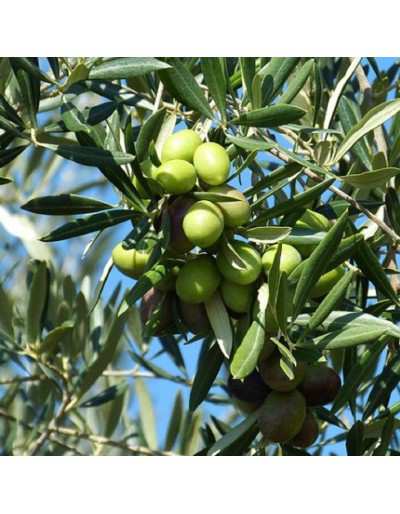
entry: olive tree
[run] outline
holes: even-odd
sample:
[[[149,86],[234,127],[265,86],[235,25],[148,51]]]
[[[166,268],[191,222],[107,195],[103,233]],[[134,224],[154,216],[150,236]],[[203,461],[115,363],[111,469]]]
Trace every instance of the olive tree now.
[[[398,247],[400,240],[400,207],[398,191],[400,168],[400,107],[397,59],[386,69],[374,58],[30,58],[0,58],[0,230],[0,448],[3,455],[329,455],[398,455],[399,314]],[[171,406],[165,421],[159,416],[160,404]]]

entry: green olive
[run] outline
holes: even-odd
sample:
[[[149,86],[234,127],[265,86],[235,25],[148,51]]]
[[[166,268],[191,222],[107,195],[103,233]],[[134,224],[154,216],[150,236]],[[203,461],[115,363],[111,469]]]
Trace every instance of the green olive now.
[[[261,258],[258,252],[253,247],[246,243],[240,241],[236,241],[231,244],[241,259],[241,267],[239,267],[232,256],[228,256],[221,250],[217,256],[217,266],[224,277],[228,280],[237,284],[246,285],[256,281],[262,270]]]
[[[296,227],[301,228],[306,228],[321,231],[327,231],[331,228],[331,224],[329,220],[323,215],[317,212],[310,209],[306,209],[304,213],[298,220],[295,225]]]
[[[237,313],[244,313],[249,312],[253,298],[253,294],[254,290],[252,284],[246,285],[241,285],[231,282],[227,280],[223,280],[221,287],[221,294],[224,302],[227,307],[231,310]]]
[[[193,204],[188,211],[183,220],[183,230],[185,235],[193,244],[202,248],[206,248],[211,246],[218,240],[222,233],[224,228],[224,219],[222,214],[218,207],[209,201],[203,200]]]
[[[176,282],[176,292],[180,299],[185,302],[195,304],[202,303],[210,299],[220,285],[221,278],[213,258],[205,255],[201,255],[189,261],[180,269]]]
[[[302,260],[300,253],[293,246],[286,244],[282,244],[281,247],[280,270],[285,272],[289,275],[297,266]],[[279,245],[273,245],[266,250],[262,257],[262,262],[264,270],[267,275],[271,268]]]
[[[193,160],[196,171],[201,180],[205,183],[214,186],[222,184],[228,179],[230,163],[229,157],[225,149],[217,143],[205,143],[201,145],[196,149]]]
[[[162,149],[161,158],[162,163],[164,163],[173,160],[184,160],[191,163],[193,162],[193,158],[195,151],[202,143],[200,136],[192,130],[184,129],[176,132],[167,138]]]
[[[125,249],[122,243],[117,244],[112,251],[112,259],[114,264],[120,272],[132,278],[138,279],[143,273],[146,267],[150,255],[146,252],[138,251],[135,249]]]
[[[161,165],[155,173],[155,178],[158,183],[159,182],[165,191],[170,194],[183,194],[192,190],[196,182],[196,173],[193,165],[186,161],[182,160],[171,160]]]
[[[210,188],[208,192],[215,193],[220,193],[238,199],[238,201],[228,202],[216,202],[216,203],[222,212],[224,217],[225,226],[234,228],[244,224],[250,219],[250,206],[244,195],[238,190],[228,186],[223,185]]]
[[[317,298],[322,296],[328,293],[337,282],[341,279],[345,272],[345,268],[342,266],[340,266],[322,275],[314,286],[311,291],[311,298]]]

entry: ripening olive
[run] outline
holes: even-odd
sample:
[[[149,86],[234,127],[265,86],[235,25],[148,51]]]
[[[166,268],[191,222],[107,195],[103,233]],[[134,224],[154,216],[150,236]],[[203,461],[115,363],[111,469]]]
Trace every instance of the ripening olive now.
[[[332,402],[338,393],[341,386],[341,381],[339,376],[335,371],[335,370],[321,363],[316,363],[307,367],[303,380],[299,388],[305,397],[307,404],[311,406],[322,405]]]
[[[179,310],[180,316],[182,321],[186,327],[191,332],[196,335],[204,335],[208,333],[211,329],[211,327],[204,304],[193,304],[184,302],[180,300],[179,303]]]
[[[149,254],[143,251],[139,251],[135,249],[128,249],[124,248],[123,244],[119,243],[114,248],[112,252],[112,259],[114,264],[120,272],[132,278],[138,279],[143,273],[146,267],[149,258]]]
[[[299,228],[306,228],[315,230],[320,231],[327,231],[331,228],[331,224],[329,220],[323,215],[317,212],[310,209],[306,209],[304,213],[296,222],[295,226]]]
[[[255,369],[253,372],[242,380],[240,379],[234,379],[230,374],[227,384],[227,389],[230,396],[236,403],[240,410],[247,412],[253,411],[261,405],[267,396],[270,390],[263,381],[258,372]]]
[[[300,448],[305,448],[312,445],[316,440],[318,436],[319,432],[319,428],[318,423],[315,417],[310,410],[307,410],[306,416],[302,426],[300,430],[296,435],[289,443],[291,445]]]
[[[184,160],[191,163],[193,162],[193,158],[195,151],[202,143],[200,136],[192,130],[188,129],[184,129],[176,132],[169,136],[165,142],[161,154],[161,159],[162,163],[173,160]]]
[[[281,247],[280,270],[285,272],[289,275],[297,266],[301,261],[301,256],[299,252],[293,246],[286,244],[282,244]],[[273,245],[266,250],[262,257],[262,262],[264,270],[267,275],[271,268],[279,245]]]
[[[168,212],[170,220],[170,228],[169,249],[178,254],[182,254],[188,252],[193,248],[193,244],[186,236],[183,229],[183,220],[189,209],[194,203],[193,198],[183,197],[177,197],[168,207]]]
[[[238,190],[228,186],[223,185],[210,188],[208,191],[211,193],[219,193],[233,197],[238,199],[238,201],[226,202],[216,202],[216,203],[222,212],[224,217],[225,226],[234,228],[244,224],[250,219],[250,206],[245,196]]]
[[[282,392],[272,391],[267,397],[258,414],[258,425],[261,432],[266,439],[277,443],[281,443],[289,441],[300,431],[305,419],[306,413],[306,405],[304,397],[296,390],[288,392]]]
[[[214,186],[222,184],[228,179],[230,163],[229,157],[225,149],[217,143],[203,143],[196,149],[193,160],[196,171],[201,180],[205,183]]]
[[[193,244],[202,248],[207,248],[214,244],[219,238],[223,232],[224,226],[223,216],[218,207],[211,202],[206,200],[202,200],[193,204],[188,211],[183,220],[183,231],[186,236]]]
[[[261,362],[259,366],[260,375],[261,375],[265,383],[273,390],[283,392],[287,392],[295,389],[304,378],[306,367],[304,363],[300,361],[293,369],[294,378],[291,379],[285,374],[280,365],[281,356],[278,353],[273,355],[269,358]]]
[[[171,160],[161,165],[155,173],[155,179],[163,188],[168,194],[183,194],[192,190],[196,182],[196,173],[193,165],[186,161],[182,160]]]
[[[249,244],[240,241],[236,241],[231,244],[241,259],[243,267],[238,267],[233,257],[229,255],[228,257],[221,249],[217,256],[217,266],[224,277],[228,280],[237,284],[246,285],[256,281],[260,274],[262,269],[261,258],[258,252]]]
[[[176,292],[180,299],[185,302],[195,304],[202,303],[210,299],[219,286],[221,278],[213,258],[206,255],[201,255],[189,261],[180,269],[176,282]]]
[[[154,324],[151,331],[152,335],[160,335],[173,326],[173,309],[172,304],[174,295],[171,292],[166,294],[153,287],[144,294],[140,306],[140,316],[143,327],[147,327],[150,322]]]

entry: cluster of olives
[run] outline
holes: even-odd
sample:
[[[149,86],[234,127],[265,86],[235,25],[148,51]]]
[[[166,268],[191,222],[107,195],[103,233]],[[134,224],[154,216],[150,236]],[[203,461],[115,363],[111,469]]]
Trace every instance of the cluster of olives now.
[[[306,448],[315,442],[319,433],[318,423],[312,411],[312,407],[328,404],[334,400],[341,385],[340,378],[333,369],[321,363],[317,363],[309,365],[303,362],[298,362],[294,370],[294,378],[289,379],[282,370],[279,363],[280,357],[278,353],[273,352],[269,357],[260,359],[258,369],[241,381],[230,376],[228,380],[227,389],[233,400],[241,410],[248,413],[258,409],[258,427],[266,440],[278,443],[285,443],[300,448]]]
[[[159,219],[166,215],[169,219],[169,235],[163,261],[170,273],[143,296],[140,308],[142,322],[148,336],[181,333],[191,333],[198,337],[210,334],[211,328],[204,305],[218,290],[235,327],[241,316],[253,311],[257,290],[263,281],[267,280],[278,248],[276,244],[266,247],[234,238],[251,219],[251,207],[243,193],[225,184],[229,181],[230,159],[224,147],[214,142],[203,143],[196,131],[186,129],[172,134],[166,141],[162,150],[160,167],[146,164],[144,173],[152,190],[161,191],[162,203]],[[258,405],[260,400],[264,401],[259,421],[261,431],[267,439],[278,442],[293,440],[297,446],[306,446],[318,433],[318,427],[312,413],[306,410],[306,406],[329,402],[340,383],[330,368],[307,366],[300,362],[295,369],[295,378],[290,381],[280,368],[278,355],[272,354],[276,347],[270,340],[270,336],[278,333],[278,327],[274,316],[268,306],[266,316],[266,344],[256,372],[242,382],[231,379],[228,384],[234,398]],[[121,242],[112,251],[114,265],[127,276],[138,279],[147,269],[151,251],[147,248],[130,248]],[[311,252],[315,246],[303,244],[300,238],[300,244],[281,244],[280,268],[289,276]],[[318,281],[310,294],[314,299],[325,295],[344,273],[342,266],[325,273]],[[319,214],[308,210],[295,224],[300,228],[328,230],[331,222]],[[214,200],[197,199],[193,192],[217,193],[206,197]],[[156,232],[160,230],[160,222],[155,219],[154,228]],[[314,387],[318,390],[316,403],[312,399]],[[314,381],[321,369],[323,377]],[[232,203],[220,195],[232,197]]]

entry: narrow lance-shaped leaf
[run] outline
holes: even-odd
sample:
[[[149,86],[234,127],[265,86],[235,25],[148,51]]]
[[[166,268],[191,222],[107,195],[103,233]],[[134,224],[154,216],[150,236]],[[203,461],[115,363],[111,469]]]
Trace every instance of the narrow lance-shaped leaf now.
[[[270,128],[282,125],[296,122],[303,117],[306,113],[304,110],[296,106],[279,103],[272,106],[241,113],[238,117],[232,120],[233,124],[245,126]]]
[[[319,326],[329,315],[341,301],[344,297],[348,288],[354,277],[354,272],[351,271],[344,274],[342,278],[337,282],[321,302],[310,318],[308,329],[313,330]]]
[[[282,249],[282,245],[278,244],[277,250],[274,257],[271,268],[269,271],[268,276],[269,295],[268,304],[272,311],[274,317],[277,322],[277,301],[279,292],[279,288],[281,276],[280,266]]]
[[[11,183],[12,181],[11,179],[4,177],[0,177],[0,185],[5,185]]]
[[[125,393],[129,386],[128,381],[123,381],[123,382],[109,387],[82,403],[79,407],[82,408],[87,408],[98,407],[114,400],[119,396]]]
[[[151,142],[156,140],[164,120],[166,111],[164,109],[160,109],[154,113],[148,118],[146,120],[141,127],[135,145],[137,160],[140,163],[145,159],[148,153],[148,150]]]
[[[37,80],[46,82],[50,84],[55,84],[55,81],[39,68],[38,63],[34,58],[18,57],[11,58],[15,67],[16,64],[23,69],[29,74],[36,78]]]
[[[34,267],[32,279],[30,286],[26,318],[26,336],[29,344],[37,344],[39,341],[41,332],[43,312],[47,301],[49,284],[48,279],[48,270],[45,261],[34,261]]]
[[[336,108],[338,102],[348,81],[353,74],[359,63],[361,59],[357,57],[356,59],[352,59],[342,78],[338,81],[334,90],[331,96],[330,96],[326,110],[324,123],[323,128],[327,129],[330,125],[334,115]]]
[[[235,136],[228,135],[227,137],[228,141],[238,147],[248,151],[268,151],[272,149],[278,150],[291,161],[311,170],[321,176],[327,176],[336,179],[337,177],[327,168],[322,167],[312,161],[306,159],[299,154],[290,151],[286,148],[273,140],[266,140],[266,141],[251,137]]]
[[[60,194],[62,195],[46,196],[32,199],[20,207],[24,210],[38,214],[53,215],[60,215],[81,214],[100,211],[102,210],[113,209],[112,205],[103,202],[95,199],[71,194]]]
[[[319,196],[332,185],[333,181],[332,179],[328,179],[306,190],[305,192],[297,194],[287,201],[279,202],[273,207],[260,214],[249,226],[258,225],[260,221],[277,217],[292,211],[307,204],[311,201]]]
[[[256,69],[255,62],[255,58],[249,57],[243,57],[239,59],[240,67],[242,79],[242,84],[245,92],[250,102],[250,103],[254,108],[253,103],[252,80],[253,81]]]
[[[338,412],[346,403],[354,398],[361,384],[368,380],[375,368],[380,355],[386,344],[385,337],[381,342],[364,350],[360,356],[358,361],[351,369],[337,395],[333,403],[331,411],[334,413]]]
[[[398,194],[394,188],[389,187],[386,191],[385,198],[385,202],[389,219],[392,227],[398,235],[400,233],[400,200],[399,202]]]
[[[121,306],[120,312],[127,310],[130,305],[134,305],[146,292],[167,276],[168,272],[167,268],[161,264],[157,264],[150,270],[143,274],[140,278],[135,284],[133,288],[126,294],[124,303]]]
[[[258,358],[264,345],[265,337],[265,322],[266,310],[269,299],[269,292],[268,285],[263,284],[258,292],[258,296],[259,310],[255,320],[251,324],[243,339],[235,353],[230,367],[230,371],[234,378],[243,379],[252,372],[256,367]]]
[[[223,355],[218,345],[214,343],[201,355],[196,373],[190,393],[189,406],[190,410],[193,411],[199,406],[206,397],[217,376],[223,362]]]
[[[224,68],[221,64],[220,58],[216,57],[203,57],[201,60],[201,65],[204,76],[205,82],[214,101],[221,115],[223,123],[226,123],[226,99],[227,83],[224,71]]]
[[[170,451],[173,447],[176,441],[179,434],[182,423],[184,409],[183,404],[182,392],[178,390],[177,394],[176,394],[167,430],[164,448],[165,451]]]
[[[375,379],[374,384],[367,401],[363,415],[363,419],[367,419],[379,406],[387,406],[392,392],[398,385],[400,380],[400,357],[398,354],[388,362],[381,373]]]
[[[202,420],[202,414],[199,412],[192,413],[190,410],[186,415],[182,428],[181,434],[180,453],[183,455],[193,455],[198,449],[200,442],[200,427]]]
[[[125,79],[144,75],[151,72],[169,68],[168,64],[154,58],[148,57],[123,57],[119,58],[109,59],[97,65],[90,69],[89,74],[89,79],[104,79],[108,80]]]
[[[23,152],[29,145],[20,145],[8,149],[0,150],[0,168],[5,166],[11,162]]]
[[[386,455],[392,440],[392,438],[396,429],[395,419],[392,415],[388,415],[382,430],[381,441],[378,447],[373,451],[373,456],[384,456]]]
[[[77,386],[72,403],[76,403],[92,386],[111,362],[114,358],[117,347],[122,335],[127,316],[127,312],[120,315],[115,315],[112,324],[96,359],[92,363],[84,372]]]
[[[95,231],[104,229],[129,220],[134,216],[134,212],[127,209],[112,209],[99,213],[91,214],[87,216],[75,219],[74,221],[65,224],[49,233],[48,235],[42,237],[40,240],[44,242],[51,242],[63,240],[87,234]]]
[[[338,107],[338,113],[339,119],[345,133],[349,132],[351,129],[358,121],[351,105],[351,101],[347,97],[343,96],[340,101]],[[369,154],[369,150],[365,140],[361,139],[358,143],[354,144],[351,151],[357,156],[361,163],[369,170],[371,167],[370,157]]]
[[[210,108],[201,88],[191,73],[179,58],[172,58],[167,61],[172,66],[168,69],[165,69],[158,72],[161,80],[171,95],[172,95],[179,101],[190,108],[198,111],[205,116],[211,119],[213,118],[213,114]]]
[[[220,193],[206,192],[200,191],[196,191],[192,193],[193,197],[199,200],[207,200],[215,203],[232,202],[241,201],[240,199],[226,194]]]
[[[223,355],[229,359],[232,347],[232,330],[230,320],[225,306],[218,292],[216,292],[211,299],[205,302],[205,306],[210,323],[217,341],[217,343]]]
[[[74,327],[74,325],[70,322],[67,321],[60,325],[61,326],[56,327],[49,332],[43,340],[40,346],[39,351],[41,353],[51,352],[55,348],[57,344],[59,344],[66,335],[71,333]]]
[[[208,452],[209,456],[217,455],[227,449],[237,441],[243,438],[247,432],[253,428],[256,424],[257,420],[257,410],[247,416],[241,423],[234,427],[221,438],[212,446]]]
[[[18,126],[22,126],[24,125],[23,121],[18,114],[18,113],[14,108],[6,99],[1,93],[0,96],[0,114]]]
[[[384,168],[362,173],[352,174],[338,178],[343,182],[357,188],[371,189],[384,186],[390,179],[399,175],[400,173],[400,168],[392,167]]]
[[[12,340],[14,336],[14,329],[12,321],[13,321],[13,301],[11,295],[7,294],[1,285],[1,280],[0,283],[0,305],[2,306],[0,310],[0,327]]]
[[[348,216],[347,212],[344,212],[333,227],[329,230],[324,238],[318,245],[307,260],[307,265],[305,265],[298,281],[294,296],[294,303],[293,318],[295,319],[300,312],[308,298],[311,291],[314,286],[327,267],[329,260],[334,250],[338,245],[341,239],[347,223]]]
[[[363,239],[359,244],[355,256],[356,261],[361,270],[364,274],[375,286],[378,289],[389,299],[395,304],[399,306],[399,301],[396,294],[391,285],[384,271],[378,258],[365,240]]]
[[[347,435],[346,443],[347,455],[350,456],[360,456],[364,453],[363,449],[364,435],[364,424],[360,421],[356,421],[350,430]]]
[[[79,164],[90,166],[106,166],[127,164],[133,161],[135,157],[133,155],[117,151],[112,152],[99,148],[76,145],[43,145],[54,151],[63,158],[73,161]]]
[[[286,90],[279,99],[279,103],[284,103],[289,104],[293,100],[303,87],[313,70],[314,66],[314,59],[309,59],[304,63],[291,79]]]
[[[313,339],[312,347],[319,349],[322,351],[356,346],[362,344],[376,343],[379,338],[388,335],[387,331],[381,327],[361,329],[360,327],[349,328],[349,329],[333,331]],[[297,344],[301,347],[306,347],[311,345],[301,342]]]
[[[338,162],[353,146],[356,143],[369,132],[383,124],[397,113],[400,111],[400,99],[393,100],[390,100],[379,105],[370,110],[346,135],[338,149],[335,155],[333,162]]]
[[[67,99],[73,95],[64,95],[62,104],[61,109],[61,113],[62,119],[65,125],[69,131],[76,132],[81,131],[85,132],[90,133],[90,128],[87,124],[85,118],[83,114],[72,102]]]
[[[150,449],[157,449],[157,441],[156,420],[153,405],[150,394],[143,380],[139,378],[135,378],[135,390],[139,404],[139,414],[143,435]]]
[[[333,311],[328,316],[321,324],[321,328],[326,332],[337,330],[342,330],[351,329],[360,330],[360,328],[375,330],[379,330],[399,339],[400,335],[400,328],[396,326],[396,324],[382,317],[363,312]],[[305,326],[309,323],[310,315],[308,314],[301,314],[296,320],[296,325]]]
[[[286,272],[282,272],[279,283],[279,288],[278,295],[276,301],[276,318],[280,329],[284,335],[286,339],[288,339],[287,326],[287,320],[289,313],[289,304],[291,300],[290,296],[289,285],[287,276]]]
[[[40,80],[34,75],[26,70],[19,60],[19,58],[9,58],[10,63],[16,77],[21,94],[24,100],[24,107],[26,108],[32,127],[36,127],[37,125],[36,114],[38,110],[40,98]],[[29,59],[30,63],[37,66],[38,60],[35,56]]]
[[[284,239],[289,235],[292,229],[291,227],[273,226],[269,226],[265,227],[260,227],[250,228],[242,231],[242,235],[246,237],[251,241],[262,243],[266,243],[270,244],[275,243]]]

